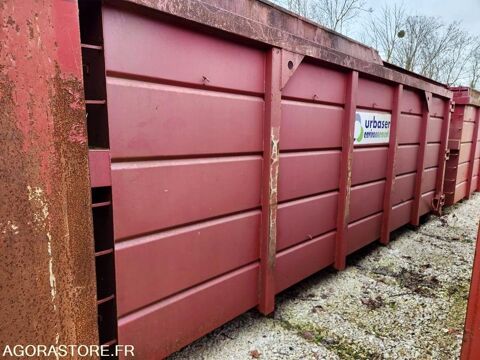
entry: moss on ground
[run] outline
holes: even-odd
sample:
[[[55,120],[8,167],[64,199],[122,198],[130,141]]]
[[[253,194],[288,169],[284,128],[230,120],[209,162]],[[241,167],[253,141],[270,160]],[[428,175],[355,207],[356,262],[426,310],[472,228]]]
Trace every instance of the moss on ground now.
[[[343,338],[332,332],[328,328],[318,325],[309,323],[295,324],[282,320],[282,326],[291,331],[295,331],[299,336],[309,341],[323,346],[344,360],[379,360],[383,359],[381,354],[367,348],[361,344],[354,342],[349,339]]]
[[[469,289],[470,285],[467,283],[459,283],[459,284],[448,286],[446,293],[450,306],[447,318],[447,324],[449,328],[454,329],[460,331],[463,327],[465,319],[467,301],[469,293]]]

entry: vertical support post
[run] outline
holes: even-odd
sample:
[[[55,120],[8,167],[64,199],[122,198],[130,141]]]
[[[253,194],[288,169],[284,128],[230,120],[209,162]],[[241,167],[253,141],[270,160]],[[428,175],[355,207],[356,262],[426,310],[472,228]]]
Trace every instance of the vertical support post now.
[[[445,104],[444,117],[442,127],[441,140],[439,152],[438,157],[438,167],[435,187],[436,191],[433,201],[433,210],[437,215],[441,215],[443,207],[445,203],[444,184],[445,179],[446,163],[449,157],[449,151],[448,146],[450,126],[452,109],[452,101],[448,100]]]
[[[427,135],[428,125],[430,114],[430,110],[432,95],[430,92],[425,92],[425,101],[423,111],[422,121],[417,159],[416,177],[414,195],[414,200],[412,205],[411,218],[411,224],[415,226],[419,226],[420,212],[420,206],[423,175],[424,169],[425,157],[427,141]]]
[[[397,147],[398,149],[397,130],[401,114],[401,109],[400,104],[403,92],[403,85],[399,84],[395,89],[392,110],[392,118],[390,128],[390,135],[388,152],[387,163],[387,169],[383,209],[383,218],[380,242],[385,245],[389,244],[390,228],[390,221],[392,206],[391,198],[396,176],[396,164],[395,166]]]
[[[479,244],[480,238],[480,225],[477,236],[476,248],[472,272],[470,287],[464,330],[463,340],[460,357],[460,360],[472,360],[477,359],[480,352],[480,248]]]
[[[354,130],[358,84],[358,71],[352,71],[349,76],[345,101],[345,117],[342,127],[342,150],[340,167],[339,188],[338,208],[337,215],[337,227],[335,249],[335,260],[334,267],[338,270],[343,270],[346,265],[346,258],[347,250],[346,237],[349,220],[352,168],[354,137]]]
[[[281,113],[281,50],[277,48],[273,48],[267,53],[266,74],[265,105],[263,156],[262,201],[262,214],[260,248],[260,275],[259,298],[259,311],[264,314],[269,314],[274,310],[275,302],[275,290],[274,271],[276,252],[277,185],[279,164],[279,144]]]
[[[470,161],[469,165],[467,181],[467,190],[466,199],[469,199],[472,193],[471,188],[474,175],[473,173],[474,169],[475,154],[476,152],[479,138],[480,118],[480,106],[476,110],[476,115],[473,135],[471,152],[469,161]]]

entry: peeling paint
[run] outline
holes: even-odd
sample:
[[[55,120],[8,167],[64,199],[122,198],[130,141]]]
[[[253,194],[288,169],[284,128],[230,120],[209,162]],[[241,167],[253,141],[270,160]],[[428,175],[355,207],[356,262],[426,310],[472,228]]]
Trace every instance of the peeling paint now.
[[[0,320],[5,326],[0,327],[0,338],[4,344],[98,344],[93,237],[92,231],[86,136],[81,69],[77,3],[54,0],[39,2],[22,2],[7,0],[0,2],[0,36],[2,47],[0,54],[0,175],[3,181],[0,191],[0,266],[0,306],[9,309]],[[59,48],[59,38],[68,40],[68,46]]]
[[[33,206],[37,208],[33,215],[33,219],[34,223],[44,228],[45,229],[49,228],[47,222],[48,217],[49,213],[48,208],[48,204],[43,191],[41,188],[37,187],[32,188],[29,184],[28,186],[27,184],[28,196],[29,201],[33,202]]]
[[[271,144],[270,173],[269,196],[270,205],[269,212],[269,248],[268,261],[270,268],[274,266],[276,251],[277,225],[277,203],[279,160],[279,127],[275,127],[271,129]]]
[[[274,48],[268,53],[267,61],[264,136],[263,140],[264,148],[262,194],[262,220],[260,250],[260,270],[259,293],[259,311],[264,314],[268,314],[274,311],[275,303],[275,271],[277,228],[277,209],[279,158],[279,150],[280,128],[281,112],[280,108],[281,98],[281,52],[279,48]]]
[[[41,227],[44,232],[45,232],[47,240],[48,267],[50,291],[51,295],[51,300],[54,312],[57,312],[57,307],[55,300],[57,291],[56,286],[56,280],[53,268],[54,259],[52,253],[52,244],[51,227],[49,221],[49,214],[48,203],[45,197],[44,191],[39,187],[32,187],[27,184],[28,196],[28,200],[33,203],[34,210],[33,215],[33,223],[37,226]]]
[[[47,233],[48,243],[49,268],[49,277],[51,292],[52,302],[55,312],[57,308],[55,303],[56,292],[56,281],[55,276],[53,270],[53,258],[51,246],[52,239],[50,233]]]
[[[87,143],[87,140],[86,135],[83,129],[77,125],[73,125],[69,133],[69,139],[71,142],[75,142],[83,145]]]
[[[8,221],[4,224],[1,224],[0,222],[1,233],[4,234],[11,233],[14,235],[18,235],[19,233],[19,226],[18,226],[12,221],[10,220],[6,220]]]

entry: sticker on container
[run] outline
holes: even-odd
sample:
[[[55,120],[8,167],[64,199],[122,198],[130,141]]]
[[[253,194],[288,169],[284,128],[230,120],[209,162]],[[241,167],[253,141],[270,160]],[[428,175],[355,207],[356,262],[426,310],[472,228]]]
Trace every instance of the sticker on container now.
[[[387,113],[357,111],[356,115],[354,133],[354,145],[375,144],[379,144],[388,143],[390,135],[391,114]]]

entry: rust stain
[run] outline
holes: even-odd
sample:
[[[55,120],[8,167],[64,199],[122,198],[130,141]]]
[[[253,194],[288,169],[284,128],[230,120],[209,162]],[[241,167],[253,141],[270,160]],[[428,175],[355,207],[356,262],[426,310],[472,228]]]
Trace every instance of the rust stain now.
[[[0,173],[2,178],[0,216],[0,305],[5,310],[0,317],[0,338],[3,344],[98,344],[96,309],[92,226],[91,222],[85,123],[80,66],[75,73],[64,73],[58,57],[57,37],[59,32],[79,31],[77,22],[59,28],[55,18],[55,9],[61,2],[53,0],[42,2],[0,1],[0,41],[2,48],[0,55]],[[71,56],[80,58],[79,38],[72,37]],[[67,4],[76,16],[76,3]]]
[[[470,93],[471,103],[475,105],[480,106],[480,92],[473,89],[470,89]]]
[[[344,224],[348,225],[350,214],[350,204],[351,192],[352,174],[353,152],[353,147],[352,150],[348,152],[347,164],[346,173],[346,179],[345,200],[344,222]]]
[[[453,109],[450,111],[453,112],[456,103],[462,105],[467,105],[480,106],[480,91],[467,87],[451,87],[450,89],[453,91],[455,103],[454,101],[452,105]]]
[[[279,135],[280,131],[279,127],[272,127],[271,132],[271,144],[270,173],[269,196],[270,205],[269,210],[269,238],[268,236],[269,243],[268,266],[273,268],[275,262],[277,230],[277,208],[278,186],[279,160]]]

